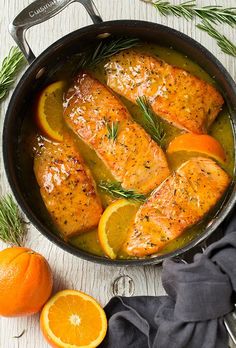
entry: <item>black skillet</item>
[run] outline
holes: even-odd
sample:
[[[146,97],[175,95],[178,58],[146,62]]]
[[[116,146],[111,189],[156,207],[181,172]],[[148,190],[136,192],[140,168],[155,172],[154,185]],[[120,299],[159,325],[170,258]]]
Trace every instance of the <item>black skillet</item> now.
[[[171,46],[178,51],[183,53],[207,71],[210,75],[214,77],[223,94],[230,111],[234,137],[236,133],[236,87],[229,74],[218,60],[205,48],[189,37],[177,31],[165,26],[147,22],[134,20],[123,20],[103,22],[96,8],[91,0],[37,0],[31,4],[16,17],[10,27],[11,34],[24,54],[30,65],[18,84],[11,99],[7,112],[4,124],[3,137],[3,154],[6,173],[11,187],[17,201],[28,218],[41,233],[54,243],[66,251],[86,260],[108,265],[139,265],[156,264],[166,258],[177,256],[194,247],[211,235],[230,212],[236,200],[235,191],[236,186],[234,181],[229,189],[224,201],[202,234],[181,248],[167,254],[139,260],[117,260],[113,261],[103,257],[96,256],[80,250],[67,243],[51,230],[44,217],[40,213],[35,200],[31,194],[30,187],[27,187],[27,180],[22,175],[17,156],[23,119],[28,115],[26,111],[36,92],[40,90],[48,76],[58,62],[63,61],[69,56],[84,50],[86,46],[97,43],[104,35],[100,35],[106,33],[118,36],[134,37],[146,41],[161,45]],[[25,36],[27,29],[50,18],[58,13],[71,3],[76,1],[82,3],[88,12],[94,24],[76,31],[63,37],[49,47],[36,59],[26,40]],[[34,177],[33,170],[29,174]]]

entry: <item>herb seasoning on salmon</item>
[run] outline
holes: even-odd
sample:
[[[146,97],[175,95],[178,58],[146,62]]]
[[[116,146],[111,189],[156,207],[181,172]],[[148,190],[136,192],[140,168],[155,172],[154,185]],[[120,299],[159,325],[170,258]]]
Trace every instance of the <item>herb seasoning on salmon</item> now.
[[[215,205],[224,193],[231,180],[227,173],[222,170],[213,160],[200,157],[196,157],[186,162],[162,183],[157,189],[153,191],[149,198],[140,208],[135,218],[134,224],[131,226],[128,238],[125,245],[125,249],[128,254],[141,257],[152,254],[160,250],[172,240],[182,234],[185,229],[200,221]]]
[[[40,187],[40,191],[44,202],[55,224],[62,235],[66,238],[68,238],[76,234],[84,232],[96,227],[100,219],[103,209],[95,188],[95,184],[90,172],[69,136],[64,138],[64,142],[59,144],[45,141],[39,152],[35,157],[34,164],[34,170],[37,181]]]
[[[165,155],[161,148],[156,144],[140,125],[133,121],[126,107],[102,84],[87,73],[81,73],[75,80],[74,84],[69,90],[66,96],[64,115],[66,122],[71,129],[96,152],[109,169],[117,181],[121,183],[124,188],[129,189],[135,189],[137,192],[146,194],[151,191],[161,183],[170,173]],[[117,124],[117,130],[114,138],[108,128],[112,129],[112,125]]]
[[[136,102],[137,98],[145,95],[156,114],[175,126],[193,133],[201,134],[206,132],[209,127],[215,119],[222,107],[224,101],[221,95],[214,87],[202,80],[190,74],[185,70],[171,65],[150,55],[133,50],[126,50],[111,57],[105,67],[107,75],[107,82],[108,86],[121,95],[133,102]]]

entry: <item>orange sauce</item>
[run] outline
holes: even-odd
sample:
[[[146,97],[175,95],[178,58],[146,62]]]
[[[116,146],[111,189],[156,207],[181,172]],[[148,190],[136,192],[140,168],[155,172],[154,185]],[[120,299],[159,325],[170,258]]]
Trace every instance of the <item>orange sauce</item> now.
[[[37,147],[40,141],[39,132],[32,118],[26,118],[22,128],[22,149],[19,161],[26,179],[32,187],[32,194],[40,200],[40,196],[39,191],[34,179],[32,179],[32,162],[33,154]],[[214,79],[209,76],[202,68],[181,53],[177,52],[170,48],[149,44],[143,44],[139,49],[157,56],[169,63],[175,65],[184,69],[204,80],[215,85]],[[208,132],[219,141],[223,147],[226,154],[226,162],[224,168],[230,175],[233,175],[234,165],[234,144],[232,128],[228,109],[224,108]],[[95,151],[91,150],[84,142],[67,129],[76,140],[80,152],[91,171],[96,182],[103,180],[114,180],[110,172],[96,154]],[[98,241],[96,229],[70,239],[69,243],[81,249],[96,255],[104,255]],[[200,234],[209,221],[211,217],[209,217],[199,224],[190,228],[180,237],[168,244],[160,253],[165,253],[181,247],[195,238]],[[192,153],[183,152],[173,154],[168,156],[168,161],[172,170],[176,169],[179,165],[194,155],[197,155]],[[137,106],[121,97],[122,101],[126,106],[134,119],[142,125],[142,118],[140,110]],[[162,121],[166,134],[164,147],[167,147],[169,143],[176,135],[180,134],[180,130]],[[62,79],[66,81],[71,72],[71,65],[69,62],[67,66],[66,63],[60,71],[60,68],[48,83]],[[103,83],[105,83],[104,62],[91,70],[91,74]],[[53,230],[57,233],[55,226],[51,223],[50,218],[45,209],[41,200],[39,204],[39,210],[44,219]],[[114,199],[98,189],[104,208]],[[118,258],[127,258],[127,256],[119,253]]]

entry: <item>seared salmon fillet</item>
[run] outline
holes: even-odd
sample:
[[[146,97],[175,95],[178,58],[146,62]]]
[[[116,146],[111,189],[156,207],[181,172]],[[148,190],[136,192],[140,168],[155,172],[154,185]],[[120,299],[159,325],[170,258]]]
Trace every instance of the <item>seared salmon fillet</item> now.
[[[109,169],[115,179],[120,182],[125,189],[134,189],[141,193],[148,193],[158,186],[169,174],[169,170],[166,158],[162,150],[138,124],[134,122],[125,106],[101,83],[86,73],[81,73],[77,77],[73,85],[67,93],[64,111],[64,117],[66,122],[75,133],[95,151]],[[111,127],[117,127],[117,131],[115,136],[111,135]]]
[[[35,156],[34,163],[34,171],[40,190],[41,195],[46,207],[59,231],[66,238],[84,232],[97,226],[102,213],[102,206],[99,198],[96,192],[95,184],[89,170],[81,157],[72,141],[68,138],[62,143],[57,144],[45,141],[39,153]]]
[[[137,98],[142,96],[146,96],[156,114],[168,122],[181,129],[197,134],[206,133],[207,128],[212,124],[220,110],[224,102],[222,96],[213,86],[182,69],[171,65],[153,56],[133,50],[125,50],[111,57],[105,66],[108,86],[116,92],[135,103]]]
[[[215,205],[224,193],[230,182],[230,178],[227,173],[216,164],[213,160],[200,157],[196,157],[184,163],[155,190],[148,199],[139,209],[136,215],[135,220],[130,229],[124,248],[128,254],[141,257],[152,254],[159,251],[169,242],[183,233],[185,229],[200,221]]]

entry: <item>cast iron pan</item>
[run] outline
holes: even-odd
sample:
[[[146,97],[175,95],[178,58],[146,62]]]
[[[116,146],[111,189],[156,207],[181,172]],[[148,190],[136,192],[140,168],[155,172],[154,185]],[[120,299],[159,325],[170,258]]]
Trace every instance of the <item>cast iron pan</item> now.
[[[166,258],[177,256],[194,247],[211,235],[232,209],[235,202],[235,182],[234,179],[223,202],[215,215],[202,234],[185,246],[170,253],[145,259],[133,260],[117,260],[113,261],[103,257],[96,256],[80,250],[62,240],[57,234],[53,233],[44,218],[40,214],[35,201],[30,193],[30,187],[27,188],[27,180],[22,177],[21,169],[18,164],[17,152],[19,145],[22,123],[27,114],[25,111],[30,102],[34,97],[36,92],[40,90],[46,79],[57,63],[63,61],[69,56],[84,50],[86,46],[97,43],[104,35],[100,35],[106,33],[118,36],[134,37],[146,41],[161,45],[171,46],[178,51],[182,52],[206,70],[210,75],[214,76],[223,94],[230,111],[234,137],[236,133],[236,87],[231,77],[222,65],[211,53],[198,43],[189,37],[177,31],[165,26],[142,21],[127,20],[103,22],[91,0],[76,0],[84,5],[95,24],[75,31],[63,37],[48,48],[36,59],[25,39],[25,33],[28,28],[50,18],[55,15],[75,0],[36,0],[18,15],[10,26],[10,32],[30,64],[17,86],[10,101],[4,124],[3,137],[3,154],[6,173],[11,187],[17,201],[24,212],[37,229],[51,241],[66,251],[86,260],[108,265],[139,265],[156,264]]]

